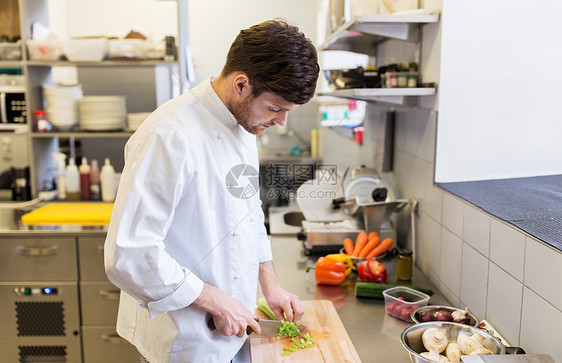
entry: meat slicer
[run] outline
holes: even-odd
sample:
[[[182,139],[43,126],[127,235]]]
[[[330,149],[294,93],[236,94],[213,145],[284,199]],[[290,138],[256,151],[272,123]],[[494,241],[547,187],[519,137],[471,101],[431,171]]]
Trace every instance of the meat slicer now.
[[[369,232],[376,231],[382,239],[389,237],[396,241],[396,229],[390,217],[395,212],[402,210],[410,201],[406,199],[395,199],[394,192],[375,169],[362,166],[353,170],[347,179],[347,170],[340,183],[320,178],[306,181],[297,189],[296,198],[299,208],[303,214],[302,229],[297,237],[304,242],[305,254],[338,252],[342,247],[344,239],[348,237],[355,241],[358,234],[363,231]]]

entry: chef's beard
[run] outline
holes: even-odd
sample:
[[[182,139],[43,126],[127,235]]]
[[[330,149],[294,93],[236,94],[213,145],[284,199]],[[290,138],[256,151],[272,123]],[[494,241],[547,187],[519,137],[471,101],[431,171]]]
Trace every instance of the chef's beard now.
[[[239,103],[231,104],[230,110],[238,122],[238,124],[244,128],[248,132],[254,135],[260,135],[266,131],[263,127],[264,124],[254,124],[255,117],[251,110],[254,98],[251,96],[244,100]]]

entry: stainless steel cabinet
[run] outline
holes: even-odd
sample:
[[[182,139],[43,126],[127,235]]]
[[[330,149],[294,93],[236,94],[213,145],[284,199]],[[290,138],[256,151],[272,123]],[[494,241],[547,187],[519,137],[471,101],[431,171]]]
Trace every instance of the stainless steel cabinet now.
[[[138,361],[139,355],[135,347],[116,334],[115,328],[119,303],[120,290],[111,283],[107,278],[104,267],[104,256],[103,252],[105,236],[101,237],[78,237],[78,256],[80,276],[81,324],[84,362],[99,362],[110,363],[133,362]]]
[[[20,238],[14,237],[3,239],[0,245],[0,281],[77,281],[78,277],[77,272],[76,249],[75,237],[41,238],[36,238],[30,237]]]
[[[139,361],[139,354],[135,347],[117,335],[113,327],[95,326],[83,326],[82,330],[82,334],[84,358],[84,363],[115,362],[123,363]]]

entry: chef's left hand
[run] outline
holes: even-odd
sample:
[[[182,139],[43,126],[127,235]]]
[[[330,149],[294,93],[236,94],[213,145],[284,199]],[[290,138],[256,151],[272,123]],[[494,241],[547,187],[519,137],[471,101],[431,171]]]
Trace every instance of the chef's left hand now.
[[[304,313],[304,310],[297,295],[291,293],[282,288],[279,280],[275,271],[272,260],[266,262],[260,263],[260,268],[259,279],[262,291],[264,296],[277,319],[287,321],[294,322],[299,321]]]
[[[280,320],[282,320],[294,322],[299,321],[304,313],[304,310],[297,295],[289,292],[279,286],[268,289],[267,293],[264,292],[264,296],[275,315]]]

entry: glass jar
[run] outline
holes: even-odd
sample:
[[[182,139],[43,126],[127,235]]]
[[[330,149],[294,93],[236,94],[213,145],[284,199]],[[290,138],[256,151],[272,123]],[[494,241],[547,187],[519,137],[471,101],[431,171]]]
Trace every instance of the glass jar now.
[[[398,280],[408,281],[412,279],[413,266],[413,255],[412,251],[406,250],[401,250],[398,252],[397,265],[397,276]]]
[[[407,87],[412,88],[418,87],[417,86],[418,74],[416,73],[410,73],[408,74]]]
[[[399,88],[403,88],[407,87],[408,83],[408,73],[406,72],[398,72],[397,81],[397,85]]]

